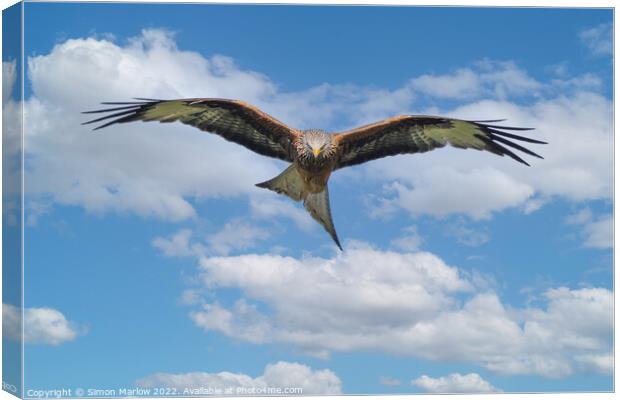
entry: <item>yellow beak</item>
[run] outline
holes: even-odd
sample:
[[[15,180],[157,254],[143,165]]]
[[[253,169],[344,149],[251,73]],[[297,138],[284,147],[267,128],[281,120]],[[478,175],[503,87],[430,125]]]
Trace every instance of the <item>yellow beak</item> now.
[[[321,149],[316,149],[316,148],[312,150],[315,157],[316,157],[321,153]]]

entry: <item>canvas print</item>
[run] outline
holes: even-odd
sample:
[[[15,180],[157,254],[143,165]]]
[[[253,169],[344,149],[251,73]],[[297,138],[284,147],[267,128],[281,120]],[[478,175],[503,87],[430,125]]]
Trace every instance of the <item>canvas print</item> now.
[[[24,2],[3,10],[3,390],[24,398],[287,396],[359,394],[612,392],[614,371],[613,320],[613,9],[605,8],[363,6]]]

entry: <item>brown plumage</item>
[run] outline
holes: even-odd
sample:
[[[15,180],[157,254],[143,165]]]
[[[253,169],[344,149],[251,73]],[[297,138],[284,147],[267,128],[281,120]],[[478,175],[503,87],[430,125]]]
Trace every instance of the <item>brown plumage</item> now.
[[[342,250],[332,221],[327,183],[332,172],[341,168],[392,155],[425,152],[448,145],[488,151],[501,156],[507,155],[520,163],[530,165],[509,148],[515,149],[534,157],[543,158],[513,141],[541,144],[546,143],[505,131],[522,131],[531,129],[493,125],[502,120],[480,121],[468,121],[444,117],[403,115],[391,118],[341,133],[331,134],[318,129],[298,130],[288,126],[249,104],[237,100],[196,98],[192,99],[166,100],[140,99],[136,102],[106,103],[117,107],[85,112],[90,113],[109,113],[104,116],[84,123],[104,122],[94,130],[118,123],[140,121],[181,122],[221,136],[227,140],[240,144],[260,154],[291,162],[291,166],[275,178],[256,185],[286,195],[296,201],[304,200],[304,206],[310,213],[326,230],[338,246]]]

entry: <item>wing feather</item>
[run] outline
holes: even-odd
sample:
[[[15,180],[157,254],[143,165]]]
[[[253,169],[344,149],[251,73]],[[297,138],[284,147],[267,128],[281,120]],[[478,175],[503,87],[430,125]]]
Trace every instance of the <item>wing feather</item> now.
[[[420,153],[443,147],[449,144],[457,148],[483,150],[502,156],[506,155],[525,165],[530,165],[516,154],[505,146],[518,150],[535,157],[542,158],[541,156],[509,139],[540,144],[545,144],[545,142],[506,132],[505,130],[521,131],[530,130],[531,128],[510,127],[484,124],[487,122],[498,122],[498,120],[486,121],[468,121],[456,119],[431,116],[398,116],[337,134],[335,140],[340,150],[339,159],[335,168],[341,168],[392,155],[411,153]]]
[[[93,129],[98,130],[114,124],[136,121],[148,121],[171,122],[178,121],[205,131],[217,134],[228,140],[244,146],[260,154],[285,160],[292,161],[291,142],[301,133],[295,129],[289,127],[255,107],[241,101],[221,99],[189,99],[165,100],[137,99],[145,101],[131,102],[108,102],[102,104],[116,105],[121,106],[110,108],[83,112],[87,114],[107,113],[107,115],[85,122],[85,124],[107,121]]]

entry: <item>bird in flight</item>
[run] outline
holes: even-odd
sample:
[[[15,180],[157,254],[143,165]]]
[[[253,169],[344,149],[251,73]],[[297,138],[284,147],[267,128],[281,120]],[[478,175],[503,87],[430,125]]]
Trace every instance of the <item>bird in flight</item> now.
[[[119,123],[138,121],[180,122],[221,136],[226,140],[234,142],[262,155],[287,161],[292,164],[275,178],[256,185],[287,196],[295,201],[303,201],[304,206],[314,219],[320,223],[342,251],[331,215],[328,188],[328,181],[332,171],[388,156],[400,154],[427,152],[450,144],[456,148],[483,150],[502,156],[506,155],[523,164],[530,165],[510,148],[538,158],[543,158],[515,141],[541,144],[545,142],[518,135],[507,131],[524,131],[533,129],[495,125],[499,120],[470,121],[436,116],[418,115],[401,115],[343,132],[331,133],[318,129],[298,130],[281,122],[253,106],[242,101],[211,98],[198,98],[170,100],[138,99],[132,102],[102,102],[115,107],[83,112],[87,114],[106,113],[101,117],[88,121],[83,124],[102,122],[95,130]]]

